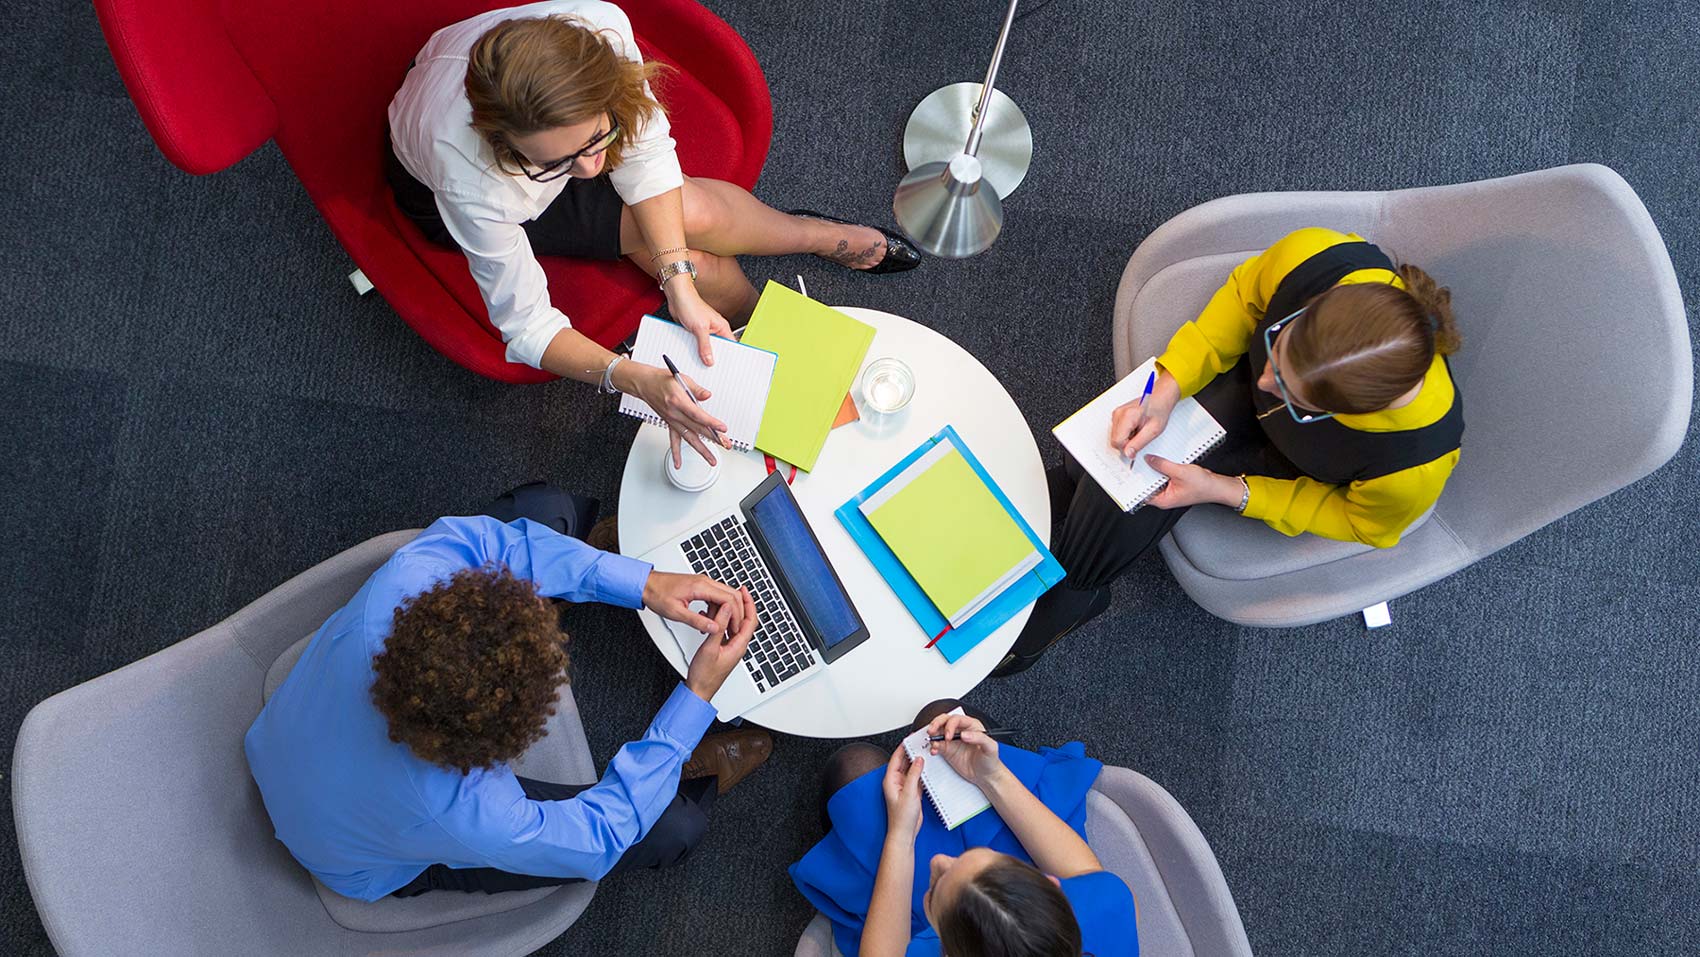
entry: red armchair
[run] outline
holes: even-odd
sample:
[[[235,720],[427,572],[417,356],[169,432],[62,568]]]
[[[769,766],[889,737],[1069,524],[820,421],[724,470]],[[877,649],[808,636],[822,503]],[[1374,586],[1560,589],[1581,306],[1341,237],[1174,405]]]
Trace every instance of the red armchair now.
[[[97,13],[123,80],[150,133],[168,160],[197,176],[226,168],[273,138],[344,249],[402,318],[437,351],[471,370],[503,382],[542,382],[552,375],[508,361],[461,253],[429,244],[396,207],[381,172],[386,108],[411,59],[435,29],[504,4],[501,0],[94,0]],[[771,103],[764,77],[747,45],[727,24],[693,0],[621,0],[645,57],[678,67],[659,86],[686,173],[753,186],[766,156],[772,133]],[[555,302],[582,332],[605,345],[620,341],[662,300],[652,279],[628,263],[599,263],[541,257]]]

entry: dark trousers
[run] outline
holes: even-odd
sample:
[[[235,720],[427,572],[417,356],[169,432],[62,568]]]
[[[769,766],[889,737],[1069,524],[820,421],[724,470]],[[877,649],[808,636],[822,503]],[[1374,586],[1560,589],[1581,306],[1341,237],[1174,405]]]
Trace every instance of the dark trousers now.
[[[707,816],[717,794],[717,779],[710,777],[684,782],[668,808],[641,841],[629,847],[609,874],[636,869],[658,869],[680,864],[701,841],[707,831]],[[398,897],[411,897],[434,890],[493,893],[531,889],[582,882],[582,877],[551,877],[517,874],[494,868],[456,868],[434,863],[392,895]],[[521,777],[517,778],[528,798],[539,800],[569,800],[593,785],[555,784]]]
[[[1047,471],[1054,517],[1052,550],[1067,573],[1064,581],[1043,596],[1011,653],[1019,659],[1034,657],[1063,630],[1085,603],[1080,593],[1106,587],[1169,532],[1188,509],[1161,509],[1148,505],[1127,513],[1070,457],[1064,466]],[[1295,478],[1302,473],[1269,442],[1257,420],[1253,402],[1256,374],[1244,356],[1233,368],[1215,378],[1195,396],[1226,430],[1225,439],[1195,463],[1219,474]]]

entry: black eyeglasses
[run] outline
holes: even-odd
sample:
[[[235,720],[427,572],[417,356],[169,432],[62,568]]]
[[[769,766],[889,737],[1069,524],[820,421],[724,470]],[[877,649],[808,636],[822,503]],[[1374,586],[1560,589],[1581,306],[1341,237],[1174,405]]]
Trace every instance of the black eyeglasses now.
[[[572,165],[579,159],[599,155],[611,147],[621,131],[618,122],[611,122],[609,130],[599,136],[589,145],[583,149],[560,159],[544,164],[536,164],[521,156],[525,163],[521,171],[530,179],[536,182],[549,182],[570,175]]]
[[[1287,410],[1293,419],[1300,424],[1308,424],[1333,418],[1336,413],[1301,414],[1294,402],[1274,357],[1274,341],[1284,329],[1305,313],[1306,309],[1300,309],[1268,327],[1264,334],[1267,358],[1276,383]]]

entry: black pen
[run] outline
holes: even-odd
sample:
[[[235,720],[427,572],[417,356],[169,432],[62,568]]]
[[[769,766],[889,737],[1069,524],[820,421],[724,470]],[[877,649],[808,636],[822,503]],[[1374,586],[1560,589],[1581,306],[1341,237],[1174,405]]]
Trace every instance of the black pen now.
[[[991,729],[986,729],[979,732],[993,738],[1005,737],[1021,732],[1022,728],[995,728]],[[947,740],[945,735],[929,735],[928,742],[941,742]]]
[[[669,356],[662,354],[663,360],[676,382],[684,391],[694,404],[701,408],[700,404],[697,400],[692,389],[688,386],[679,370]],[[719,429],[713,429],[717,441],[724,442]]]

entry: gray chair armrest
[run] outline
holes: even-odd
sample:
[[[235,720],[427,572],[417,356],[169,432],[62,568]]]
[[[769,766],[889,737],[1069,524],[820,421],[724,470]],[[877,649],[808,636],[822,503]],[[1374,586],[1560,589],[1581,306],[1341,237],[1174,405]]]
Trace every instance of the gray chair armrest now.
[[[1092,789],[1113,801],[1132,822],[1158,870],[1195,953],[1215,957],[1249,957],[1251,950],[1237,908],[1213,851],[1191,818],[1167,791],[1143,775],[1126,768],[1105,766]]]
[[[379,535],[321,562],[262,595],[227,619],[221,627],[230,629],[239,645],[251,656],[263,674],[282,653],[302,637],[313,633],[334,613],[348,602],[364,583],[398,549],[417,536],[421,530],[413,528]],[[260,685],[256,684],[248,687],[250,695]]]

